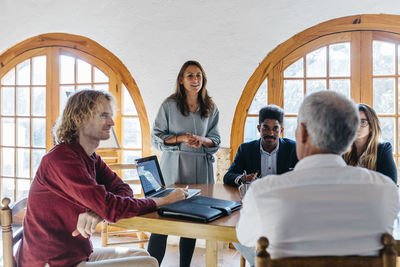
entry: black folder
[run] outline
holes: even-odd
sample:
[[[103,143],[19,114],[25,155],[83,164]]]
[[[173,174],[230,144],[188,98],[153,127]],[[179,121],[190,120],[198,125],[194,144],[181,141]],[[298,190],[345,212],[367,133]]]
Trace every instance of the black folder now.
[[[162,216],[183,219],[207,223],[215,220],[223,216],[228,216],[234,211],[239,210],[242,204],[232,201],[219,199],[206,197],[202,196],[194,196],[194,197],[160,207],[158,210],[158,214]]]

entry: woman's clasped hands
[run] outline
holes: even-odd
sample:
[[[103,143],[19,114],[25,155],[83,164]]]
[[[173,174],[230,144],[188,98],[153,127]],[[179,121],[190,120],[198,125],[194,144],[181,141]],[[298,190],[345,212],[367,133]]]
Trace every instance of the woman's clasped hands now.
[[[201,147],[203,143],[204,137],[192,134],[192,133],[187,132],[185,136],[185,143],[189,146],[196,148],[200,148]]]

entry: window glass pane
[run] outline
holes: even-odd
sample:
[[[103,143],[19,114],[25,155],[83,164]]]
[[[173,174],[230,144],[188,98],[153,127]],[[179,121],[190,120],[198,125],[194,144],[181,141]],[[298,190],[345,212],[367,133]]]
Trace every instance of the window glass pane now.
[[[90,84],[86,85],[78,85],[76,86],[77,90],[82,90],[93,89],[92,85]]]
[[[109,79],[107,75],[105,75],[102,71],[95,67],[94,68],[94,82],[97,83],[108,83]]]
[[[309,94],[323,90],[326,90],[326,81],[325,79],[321,80],[323,79],[319,80],[306,80],[306,92],[307,96]]]
[[[109,85],[107,84],[95,84],[94,87],[95,90],[109,91]]]
[[[288,67],[286,69],[284,72],[284,77],[287,78],[291,77],[295,78],[299,78],[304,77],[304,74],[303,57],[293,63]]]
[[[373,41],[373,75],[393,75],[395,72],[395,44],[386,42],[378,41]]]
[[[28,115],[29,117],[30,109],[30,88],[28,87],[18,87],[16,88],[17,106],[17,115]]]
[[[394,118],[387,118],[379,117],[380,122],[382,131],[382,140],[388,142],[390,142],[393,148],[395,148],[395,122]]]
[[[32,146],[37,147],[45,147],[46,135],[46,120],[43,118],[33,118],[32,121]]]
[[[17,168],[17,177],[21,177],[28,178],[30,177],[30,150],[28,149],[17,149],[17,163],[18,161]]]
[[[260,138],[260,135],[257,128],[258,122],[258,117],[247,117],[246,120],[244,132],[244,142],[248,142]],[[235,152],[236,154],[236,151]]]
[[[86,62],[82,60],[78,59],[77,62],[77,82],[80,83],[90,83],[92,82],[91,75],[91,65]]]
[[[395,82],[394,78],[373,78],[373,107],[377,113],[382,114],[394,114],[395,110],[395,89],[394,91],[395,86]]]
[[[132,190],[134,195],[138,195],[142,194],[142,189],[141,185],[137,184],[131,184],[129,185]]]
[[[46,88],[44,87],[33,87],[32,90],[32,115],[35,116],[45,116],[46,114]]]
[[[259,110],[263,107],[267,105],[267,80],[265,80],[260,87],[257,92],[255,96],[251,105],[248,113],[251,114],[259,114]]]
[[[323,47],[310,53],[306,55],[306,76],[309,77],[326,77],[326,47]]]
[[[17,146],[24,146],[26,147],[30,145],[30,119],[28,118],[17,118]]]
[[[344,95],[349,98],[350,98],[350,79],[331,79],[329,82],[330,91],[331,90],[340,93]]]
[[[75,81],[74,75],[75,71],[75,60],[74,58],[69,56],[61,55],[60,58],[60,83],[63,84],[73,84]]]
[[[28,180],[22,179],[18,179],[17,182],[17,201],[25,197],[28,197],[29,190],[30,188],[30,181]]]
[[[400,74],[400,46],[399,45],[397,46],[398,50],[398,74]],[[399,167],[400,169],[400,164],[398,165]],[[400,161],[400,158],[399,159]]]
[[[12,69],[6,74],[2,77],[1,82],[2,85],[15,85],[15,68]]]
[[[0,143],[4,146],[15,146],[15,119],[13,118],[2,118],[1,122],[2,122],[1,128],[2,134],[2,143]]]
[[[61,115],[64,109],[68,98],[71,94],[75,92],[74,86],[60,86],[60,113]]]
[[[14,115],[15,113],[15,88],[13,87],[2,87],[1,90],[2,95],[1,96],[1,114],[4,115]]]
[[[14,161],[15,159],[14,150],[15,152],[14,148],[4,148],[4,146],[1,150],[2,154],[1,169],[1,175],[4,176],[14,176]]]
[[[14,202],[14,189],[15,191],[14,179],[2,178],[2,189],[1,196],[2,198],[6,197],[10,198],[11,202]]]
[[[142,152],[138,150],[124,150],[122,153],[122,163],[126,164],[130,164],[134,163],[136,159],[142,157]],[[135,173],[137,173],[136,171],[135,169]]]
[[[16,69],[17,71],[16,79],[17,83],[17,85],[29,85],[31,84],[30,79],[30,59],[27,60],[17,65]]]
[[[135,159],[140,158],[142,155],[141,151],[132,151],[124,150],[122,153],[122,162],[124,163],[128,163],[130,164],[135,163]],[[125,170],[122,170],[122,178],[125,179],[133,180],[134,179],[139,179],[136,169],[129,169]],[[137,193],[140,194],[140,193],[141,192]]]
[[[40,56],[38,57],[34,57],[32,60],[32,84],[35,85],[46,85],[46,56]]]
[[[295,132],[297,125],[297,118],[295,117],[284,117],[284,121],[283,125],[284,129],[284,137],[294,140],[295,140]]]
[[[125,117],[123,118],[122,119],[122,130],[123,128],[122,135],[122,141],[123,147],[130,148],[141,148],[142,141],[141,136],[141,130],[139,120],[138,118],[129,118]]]
[[[339,43],[341,44],[337,44],[331,45],[329,47],[329,69],[330,75],[331,77],[344,76],[350,76],[350,44],[348,43]]]
[[[124,85],[122,85],[122,114],[125,115],[137,115],[137,112],[133,101],[128,91]]]
[[[303,80],[285,80],[284,83],[284,107],[285,113],[297,113],[298,111],[304,96]]]
[[[34,177],[36,173],[38,167],[42,158],[45,154],[45,149],[32,149],[32,170],[31,177]]]

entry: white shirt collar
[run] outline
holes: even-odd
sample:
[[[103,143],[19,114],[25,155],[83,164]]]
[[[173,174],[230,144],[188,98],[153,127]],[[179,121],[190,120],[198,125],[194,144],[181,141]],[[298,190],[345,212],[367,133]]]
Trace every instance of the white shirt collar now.
[[[341,156],[336,154],[315,154],[306,157],[299,161],[296,165],[294,170],[298,170],[314,168],[332,167],[345,166],[347,165]]]

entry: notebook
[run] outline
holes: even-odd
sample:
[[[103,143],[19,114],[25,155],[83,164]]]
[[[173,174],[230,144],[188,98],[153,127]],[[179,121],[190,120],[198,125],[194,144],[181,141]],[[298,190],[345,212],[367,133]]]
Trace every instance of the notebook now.
[[[145,198],[150,198],[148,197],[154,198],[167,196],[171,192],[176,188],[166,188],[165,184],[160,167],[158,161],[157,157],[153,155],[148,157],[136,159],[136,166],[137,170],[144,194]],[[188,189],[189,194],[187,198],[189,198],[200,193],[200,189]]]
[[[241,208],[241,204],[236,202],[227,200],[212,198],[201,196],[196,196],[190,199],[187,199],[163,206],[158,209],[158,214],[161,216],[184,219],[206,223],[213,221],[223,216],[229,216],[233,212]]]

